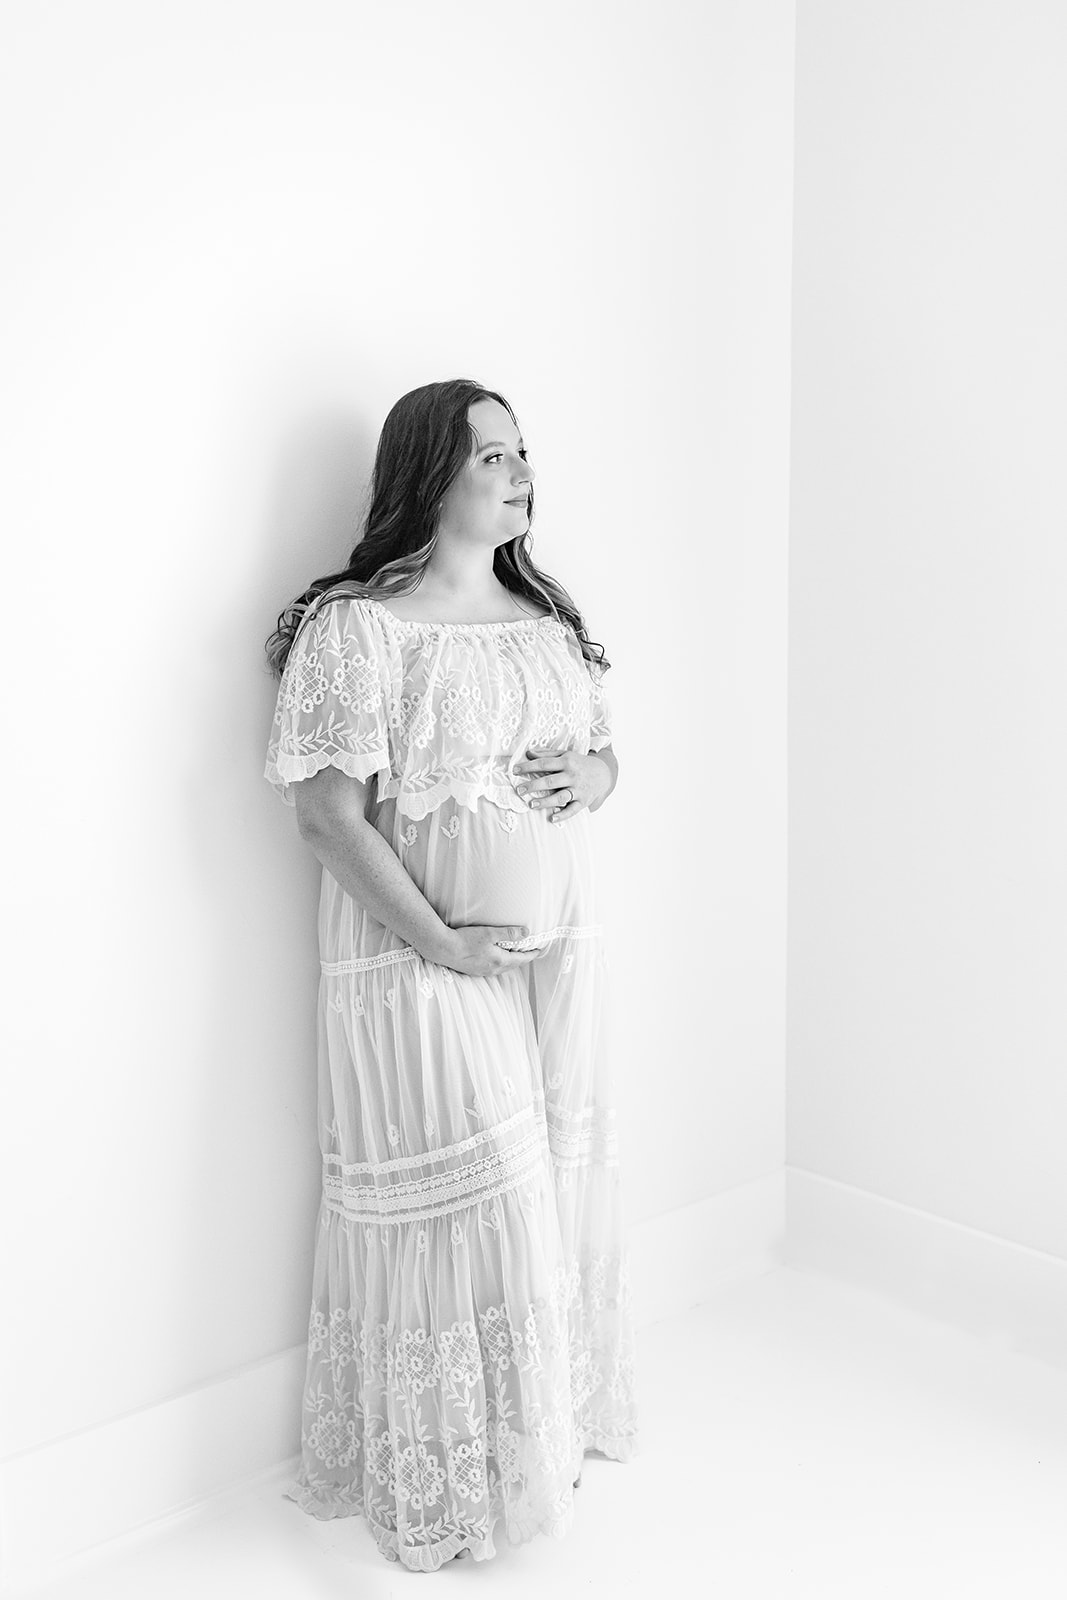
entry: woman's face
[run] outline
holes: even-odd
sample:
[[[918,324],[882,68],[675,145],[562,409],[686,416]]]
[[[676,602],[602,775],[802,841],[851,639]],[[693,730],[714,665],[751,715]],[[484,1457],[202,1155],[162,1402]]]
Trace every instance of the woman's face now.
[[[483,399],[469,407],[468,418],[478,440],[466,467],[461,470],[443,498],[438,535],[495,547],[523,534],[529,525],[528,497],[534,476],[521,436],[506,409],[498,401]]]

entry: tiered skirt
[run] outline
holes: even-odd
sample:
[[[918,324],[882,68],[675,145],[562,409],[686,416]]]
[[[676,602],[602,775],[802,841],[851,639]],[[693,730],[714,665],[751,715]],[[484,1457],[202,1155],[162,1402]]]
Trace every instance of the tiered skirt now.
[[[560,826],[531,811],[519,818],[538,854],[538,899],[457,912],[440,876],[424,875],[421,886],[449,922],[513,920],[530,926],[534,960],[492,977],[474,977],[427,960],[364,914],[324,871],[320,914],[321,975],[318,1008],[318,1096],[323,1191],[317,1220],[299,1472],[285,1493],[315,1517],[364,1516],[383,1555],[414,1570],[434,1570],[461,1549],[489,1560],[497,1523],[512,1543],[566,1535],[574,1513],[574,1481],[589,1448],[625,1462],[636,1450],[635,1345],[606,1013],[608,972],[602,927],[582,915],[593,908],[583,856],[587,812]],[[453,816],[444,808],[418,824],[449,831]],[[552,826],[573,832],[564,844],[534,832]],[[399,848],[404,818],[381,818]],[[485,806],[480,826],[499,827],[495,806]],[[553,889],[552,853],[557,852],[559,893]],[[426,858],[408,866],[417,883]]]

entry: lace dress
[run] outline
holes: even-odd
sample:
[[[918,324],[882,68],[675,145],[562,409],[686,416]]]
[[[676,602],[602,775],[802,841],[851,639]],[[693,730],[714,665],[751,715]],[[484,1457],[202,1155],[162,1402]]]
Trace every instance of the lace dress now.
[[[329,765],[372,783],[369,816],[445,923],[528,924],[531,933],[511,946],[541,950],[537,959],[495,977],[468,976],[427,960],[370,915],[323,869],[319,912],[318,1127],[322,1159],[298,1476],[284,1493],[316,1518],[363,1514],[385,1556],[415,1570],[434,1570],[461,1548],[489,1560],[498,1519],[511,1543],[568,1532],[584,1450],[627,1461],[636,1449],[634,1347],[611,1067],[604,1038],[606,959],[597,915],[588,808],[558,824],[516,792],[527,745],[599,750],[610,741],[610,715],[597,666],[587,663],[572,629],[550,617],[475,624],[403,621],[377,600],[332,597],[302,625],[279,688],[265,776],[291,806],[293,785]]]

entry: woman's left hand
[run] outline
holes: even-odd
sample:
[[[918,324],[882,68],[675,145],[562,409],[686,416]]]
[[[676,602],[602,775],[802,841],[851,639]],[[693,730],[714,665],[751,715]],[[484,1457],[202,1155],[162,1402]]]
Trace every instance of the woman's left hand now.
[[[528,797],[531,808],[548,809],[550,822],[558,823],[604,797],[611,788],[612,778],[606,763],[593,753],[583,753],[577,750],[555,750],[550,747],[533,747],[526,752],[527,759],[515,762],[515,773],[524,775],[525,782],[516,788],[518,793]]]

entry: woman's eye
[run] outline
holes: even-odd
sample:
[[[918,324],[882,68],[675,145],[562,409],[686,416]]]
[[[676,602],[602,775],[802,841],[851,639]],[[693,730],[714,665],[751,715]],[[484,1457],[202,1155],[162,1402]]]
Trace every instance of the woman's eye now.
[[[486,458],[486,465],[490,461],[502,458],[502,452],[494,452],[493,454]],[[518,454],[526,459],[528,455],[528,449],[524,448],[519,450]]]

